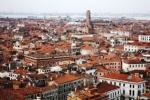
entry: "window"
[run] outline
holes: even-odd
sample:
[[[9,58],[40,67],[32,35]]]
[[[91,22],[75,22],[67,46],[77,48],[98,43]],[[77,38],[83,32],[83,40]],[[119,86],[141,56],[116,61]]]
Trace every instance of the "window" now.
[[[121,86],[121,83],[119,83],[119,86]]]
[[[125,84],[122,85],[125,87]]]
[[[114,98],[114,94],[113,92],[113,96]]]
[[[131,90],[129,90],[129,95],[131,95]]]
[[[123,90],[123,94],[125,95],[125,90]]]
[[[134,91],[133,89],[132,94],[134,97]]]
[[[139,89],[138,91],[138,95],[141,95],[141,91]]]

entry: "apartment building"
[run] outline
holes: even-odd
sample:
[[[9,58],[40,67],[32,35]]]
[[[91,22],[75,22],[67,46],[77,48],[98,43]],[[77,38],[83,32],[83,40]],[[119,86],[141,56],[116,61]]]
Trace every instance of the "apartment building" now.
[[[150,42],[150,35],[139,35],[138,38],[139,42]]]
[[[53,81],[55,81],[58,88],[58,100],[66,100],[68,94],[72,91],[73,91],[79,87],[83,84],[82,78],[78,76],[71,74],[66,74],[64,75],[63,75],[59,77],[55,80]]]
[[[136,98],[142,94],[146,93],[145,92],[145,87],[146,81],[145,81],[142,79],[133,75],[121,74],[117,72],[113,72],[115,73],[111,73],[100,77],[99,80],[101,82],[105,81],[109,83],[120,87],[121,89],[121,99],[124,100],[129,100],[131,99],[136,100]]]

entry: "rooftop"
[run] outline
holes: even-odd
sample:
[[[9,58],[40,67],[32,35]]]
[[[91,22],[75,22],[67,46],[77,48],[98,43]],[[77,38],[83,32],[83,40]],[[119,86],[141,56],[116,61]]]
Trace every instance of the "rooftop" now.
[[[121,74],[117,72],[113,72],[115,73],[111,73],[103,76],[101,77],[113,79],[126,81],[131,82],[140,82],[144,81],[144,79],[137,77],[133,75]],[[132,76],[131,80],[130,78],[129,80],[129,76]]]
[[[80,79],[80,77],[72,74],[66,74],[64,75],[63,75],[59,77],[55,80],[54,81],[58,84],[62,84],[68,82],[74,81],[75,80]]]

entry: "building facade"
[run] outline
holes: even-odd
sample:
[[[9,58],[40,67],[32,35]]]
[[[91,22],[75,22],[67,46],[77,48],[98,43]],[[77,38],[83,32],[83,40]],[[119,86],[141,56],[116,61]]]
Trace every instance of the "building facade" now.
[[[133,75],[121,74],[117,72],[113,73],[111,73],[100,77],[99,80],[101,82],[105,81],[109,83],[120,87],[121,89],[121,97],[122,95],[121,99],[124,100],[129,100],[131,99],[136,100],[137,97],[145,93],[145,87],[146,81],[145,81],[142,79]]]
[[[141,42],[150,42],[150,35],[139,35],[138,39],[140,43]]]

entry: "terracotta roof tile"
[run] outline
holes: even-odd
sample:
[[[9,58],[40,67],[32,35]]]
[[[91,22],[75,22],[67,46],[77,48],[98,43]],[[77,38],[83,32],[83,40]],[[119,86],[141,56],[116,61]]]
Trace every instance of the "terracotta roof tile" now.
[[[117,72],[113,72],[115,73],[111,73],[103,76],[101,77],[107,78],[120,80],[132,82],[141,82],[145,80],[143,79],[142,79],[133,75],[121,74]],[[130,79],[128,79],[129,76],[133,77]]]
[[[119,88],[119,86],[114,86],[116,85],[109,84],[106,82],[101,82],[103,83],[99,83],[97,86],[97,88],[98,88],[100,93],[104,93],[115,89]]]
[[[82,46],[81,49],[86,50],[91,50],[95,49],[91,46],[87,45],[86,46]]]
[[[47,91],[52,90],[56,88],[56,85],[52,85],[50,86],[40,87],[40,90],[43,91]]]
[[[79,79],[81,78],[78,76],[76,76],[72,74],[66,74],[64,75],[59,77],[54,81],[58,84],[61,84],[67,82],[68,82]]]
[[[143,94],[143,96],[150,98],[150,91],[149,93]]]

